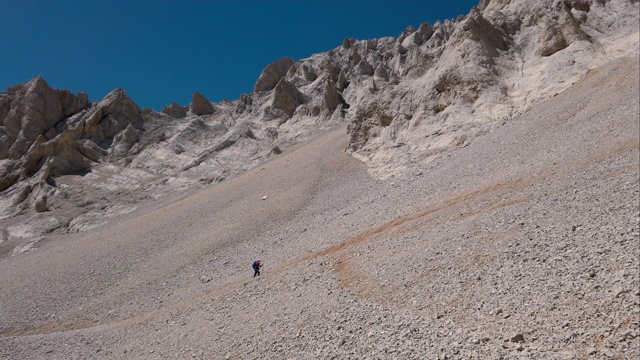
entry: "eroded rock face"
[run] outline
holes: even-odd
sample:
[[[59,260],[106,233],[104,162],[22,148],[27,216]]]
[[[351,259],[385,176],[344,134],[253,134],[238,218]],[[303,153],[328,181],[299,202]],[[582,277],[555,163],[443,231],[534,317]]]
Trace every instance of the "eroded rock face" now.
[[[20,179],[28,178],[46,163],[41,157],[46,150],[55,151],[43,145],[49,142],[55,142],[68,116],[87,107],[88,103],[88,96],[82,93],[74,95],[67,91],[54,90],[41,78],[36,78],[29,82],[12,88],[2,95],[0,103],[0,114],[4,114],[0,128],[0,161],[2,161],[2,171],[0,171],[0,191],[6,190]]]
[[[590,41],[589,37],[582,29],[579,22],[571,11],[569,7],[574,5],[569,3],[564,6],[559,6],[557,11],[553,18],[544,17],[543,28],[538,39],[538,46],[537,53],[542,56],[550,56],[561,50],[565,49],[574,42],[579,41]],[[585,4],[576,3],[577,8],[582,9]]]
[[[192,102],[190,106],[194,114],[199,115],[207,115],[211,114],[215,112],[215,108],[212,103],[201,94],[195,91]]]
[[[255,84],[254,93],[241,96],[239,100],[214,104],[197,92],[188,108],[173,104],[159,113],[143,111],[119,88],[99,102],[89,103],[87,95],[51,89],[41,78],[0,93],[0,217],[33,211],[37,199],[46,194],[49,212],[67,206],[71,185],[66,190],[56,184],[66,174],[82,174],[82,182],[112,192],[153,187],[159,197],[168,189],[196,186],[224,180],[256,165],[289,146],[346,123],[349,141],[346,150],[367,163],[373,175],[383,178],[402,173],[463,146],[527,110],[535,104],[564,90],[590,69],[624,55],[638,55],[638,1],[559,0],[536,2],[521,0],[484,0],[465,17],[408,28],[397,37],[363,40],[345,39],[341,46],[296,62],[286,57],[267,66]],[[78,192],[77,198],[87,197],[90,192]]]
[[[182,118],[186,117],[188,109],[188,107],[183,107],[174,102],[171,105],[163,107],[162,111],[161,112],[175,118]]]
[[[108,95],[99,103],[89,104],[87,94],[74,95],[66,91],[53,90],[42,78],[36,78],[28,83],[13,88],[3,95],[4,103],[10,108],[3,120],[2,133],[3,150],[1,154],[0,188],[3,192],[20,182],[28,183],[31,190],[44,194],[35,203],[37,212],[47,208],[46,193],[52,191],[51,185],[54,177],[90,170],[95,163],[102,162],[110,154],[117,153],[109,159],[116,161],[127,156],[137,139],[137,134],[144,131],[140,108],[119,88]],[[19,203],[29,199],[28,195],[20,198]],[[116,151],[112,150],[112,145],[117,145]]]
[[[333,81],[329,79],[325,84],[323,91],[324,97],[324,103],[329,113],[333,113],[339,105],[343,104],[344,100],[338,90],[336,85]]]
[[[610,2],[557,0],[532,4],[525,1],[484,1],[468,15],[455,20],[421,25],[419,29],[408,27],[394,43],[379,39],[374,47],[367,41],[351,41],[333,54],[341,70],[337,86],[344,99],[351,107],[348,114],[350,141],[348,149],[367,161],[382,178],[391,174],[407,161],[429,161],[440,153],[458,147],[491,130],[495,124],[504,122],[538,102],[560,91],[582,76],[591,68],[609,60],[603,54],[618,48],[615,44],[604,50],[598,45],[625,39],[638,32],[629,25],[638,23],[638,3],[631,1]],[[383,105],[391,122],[381,121],[374,110]],[[398,150],[397,143],[413,144],[410,152]],[[529,70],[538,68],[544,64],[542,72]],[[614,29],[612,24],[628,24]]]
[[[285,75],[294,62],[291,58],[286,57],[273,63],[266,67],[256,82],[254,88],[254,92],[258,92],[272,90]]]
[[[56,135],[55,127],[63,118],[84,108],[88,105],[88,96],[82,93],[74,95],[67,91],[54,90],[40,77],[34,79],[27,83],[12,88],[2,95],[0,102],[0,112],[2,123],[0,130],[0,159],[18,159],[22,157],[38,137],[48,132],[48,138]]]
[[[281,110],[289,117],[292,117],[296,108],[304,102],[304,95],[297,89],[295,85],[284,79],[279,81],[274,90],[272,105],[273,108]]]

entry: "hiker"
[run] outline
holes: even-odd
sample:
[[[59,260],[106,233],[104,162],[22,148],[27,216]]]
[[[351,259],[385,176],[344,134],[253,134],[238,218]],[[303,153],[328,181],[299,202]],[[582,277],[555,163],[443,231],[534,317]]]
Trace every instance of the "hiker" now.
[[[254,275],[253,277],[259,276],[260,274],[260,268],[262,267],[261,260],[259,259],[257,259],[253,262],[252,267],[254,270]]]

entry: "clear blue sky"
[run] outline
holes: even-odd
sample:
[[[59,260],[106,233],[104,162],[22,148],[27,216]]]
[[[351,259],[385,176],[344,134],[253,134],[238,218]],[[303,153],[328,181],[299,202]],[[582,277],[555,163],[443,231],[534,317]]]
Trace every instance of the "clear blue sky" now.
[[[157,110],[173,102],[183,105],[189,104],[195,90],[215,102],[238,99],[242,93],[251,93],[256,79],[268,64],[285,56],[298,60],[339,47],[345,38],[368,39],[390,36],[397,37],[410,25],[417,27],[426,21],[432,24],[437,20],[452,19],[462,14],[466,15],[480,0],[357,0],[300,0],[296,1],[262,0],[195,1],[141,0],[98,0],[88,1],[50,0],[0,0],[0,91],[42,75],[52,88],[88,93],[91,100],[99,100],[117,87],[121,87],[142,107],[150,107]]]

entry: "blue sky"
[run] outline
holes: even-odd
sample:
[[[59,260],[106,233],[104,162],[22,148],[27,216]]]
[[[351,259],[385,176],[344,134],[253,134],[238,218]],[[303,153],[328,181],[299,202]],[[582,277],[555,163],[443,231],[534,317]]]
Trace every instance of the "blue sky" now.
[[[0,91],[40,75],[54,88],[88,93],[91,100],[99,100],[115,88],[121,87],[142,107],[150,107],[157,110],[174,102],[184,106],[190,103],[195,90],[215,102],[238,99],[242,93],[251,93],[256,79],[268,64],[286,56],[299,60],[340,46],[345,38],[367,39],[398,35],[411,24],[416,27],[426,21],[432,24],[437,20],[451,19],[468,13],[480,0],[390,0],[348,1],[326,0],[322,1],[306,0],[291,1],[277,0],[194,1],[142,0],[136,1],[0,0],[0,43],[3,51],[0,57]]]

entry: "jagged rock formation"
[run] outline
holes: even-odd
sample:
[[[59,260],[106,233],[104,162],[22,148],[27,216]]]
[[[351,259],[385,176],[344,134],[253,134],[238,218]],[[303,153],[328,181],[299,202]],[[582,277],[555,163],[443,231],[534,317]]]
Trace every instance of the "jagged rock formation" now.
[[[465,144],[524,111],[537,102],[563,90],[593,67],[621,54],[621,48],[627,45],[627,51],[637,52],[637,31],[631,28],[637,24],[637,2],[572,2],[568,1],[538,2],[534,5],[519,1],[484,1],[466,17],[432,25],[424,24],[418,29],[410,27],[397,39],[380,39],[376,41],[350,41],[332,53],[348,85],[342,95],[351,106],[349,150],[372,166],[374,172],[383,178],[405,170],[410,163],[427,162],[442,152]],[[371,79],[368,64],[376,69]]]
[[[281,78],[285,76],[290,67],[294,64],[294,61],[288,57],[282,59],[267,66],[260,76],[256,83],[254,87],[254,92],[259,92],[271,90],[277,85]]]
[[[296,88],[297,87],[285,79],[281,79],[276,86],[274,90],[271,109],[281,110],[287,117],[291,118],[298,106],[304,103],[304,95]]]
[[[16,206],[29,198],[37,204],[41,203],[38,199],[44,194],[52,192],[55,186],[55,177],[87,171],[91,169],[93,163],[106,162],[125,164],[129,156],[136,153],[139,134],[143,128],[140,108],[129,98],[123,90],[117,89],[98,103],[88,104],[88,95],[81,93],[75,96],[67,91],[52,90],[42,78],[36,78],[28,83],[14,87],[2,95],[3,111],[4,117],[0,128],[1,136],[0,189],[4,198]]]
[[[347,38],[339,48],[294,63],[267,89],[213,105],[213,112],[198,116],[193,105],[171,114],[141,109],[119,88],[100,102],[49,87],[41,78],[0,93],[0,178],[6,185],[0,195],[0,359],[136,358],[439,359],[640,359],[640,182],[638,1],[483,1],[468,17],[407,29],[399,38],[360,41]],[[251,258],[259,255],[266,267],[260,278],[252,279]],[[64,232],[88,232],[65,238]]]
[[[640,359],[640,230],[639,225],[640,181],[638,130],[640,66],[637,56],[619,59],[598,68],[559,95],[546,100],[486,136],[391,181],[379,181],[368,174],[365,166],[341,150],[346,137],[342,127],[285,151],[272,160],[222,184],[164,198],[87,233],[65,238],[52,234],[33,236],[28,243],[12,246],[18,233],[34,232],[32,223],[0,228],[0,257],[0,275],[0,359],[143,358],[318,359]],[[250,265],[255,253],[264,260],[264,272],[254,280]],[[191,123],[196,129],[212,128],[205,117]],[[129,167],[118,174],[121,181],[132,174]],[[58,208],[37,214],[49,219]],[[95,176],[94,172],[74,179],[82,181]],[[69,228],[82,224],[74,218]]]
[[[190,106],[192,112],[197,115],[206,115],[214,113],[215,109],[212,103],[202,95],[196,91],[193,96],[192,102]]]
[[[70,231],[84,230],[99,219],[107,202],[114,213],[129,211],[137,202],[162,196],[167,191],[220,181],[244,171],[298,143],[337,126],[348,125],[349,142],[346,150],[367,164],[374,175],[385,178],[406,172],[417,165],[426,164],[448,151],[468,145],[475,138],[495,129],[540,101],[561,92],[593,68],[619,56],[638,55],[638,1],[582,1],[558,0],[541,2],[484,0],[466,16],[406,29],[399,37],[363,40],[347,39],[337,48],[296,62],[286,57],[266,67],[254,86],[254,93],[241,95],[241,99],[214,104],[196,91],[189,107],[173,104],[158,112],[141,109],[119,88],[99,102],[90,103],[86,94],[51,89],[40,77],[0,94],[0,219],[32,214],[34,209],[50,215],[62,209],[74,209],[39,227],[45,232],[60,228]]]
[[[170,116],[177,118],[182,118],[186,117],[188,109],[188,107],[183,107],[174,102],[169,106],[165,106],[162,110],[161,112]]]

